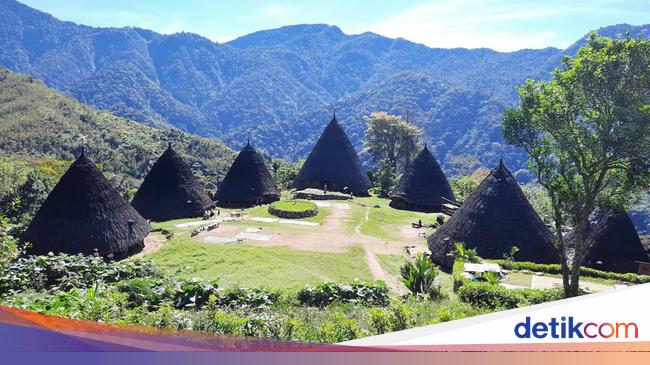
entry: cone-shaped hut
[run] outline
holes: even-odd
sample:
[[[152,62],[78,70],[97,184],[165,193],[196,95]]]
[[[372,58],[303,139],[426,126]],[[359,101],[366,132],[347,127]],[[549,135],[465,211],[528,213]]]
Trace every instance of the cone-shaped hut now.
[[[197,217],[202,216],[206,211],[215,205],[181,157],[170,145],[154,164],[136,193],[132,201],[132,205],[143,217],[156,221],[163,221],[175,219]]]
[[[293,187],[299,190],[309,188],[324,189],[352,194],[360,196],[367,196],[371,185],[367,175],[362,169],[360,161],[356,152],[350,141],[334,115],[331,121],[325,129],[297,175]]]
[[[433,260],[440,264],[447,264],[445,256],[453,250],[455,242],[464,242],[467,248],[474,248],[482,258],[501,258],[516,245],[519,249],[514,258],[520,261],[531,261],[541,263],[557,262],[558,257],[551,233],[530,204],[513,176],[502,162],[487,176],[477,189],[456,212],[453,216],[428,238],[428,244]]]
[[[49,252],[75,254],[92,254],[95,250],[104,257],[123,258],[142,250],[144,239],[149,233],[149,224],[114,188],[90,159],[83,153],[72,164],[48,196],[36,214],[22,238],[33,245],[29,252],[33,254],[45,254]]]
[[[390,195],[392,207],[400,209],[429,212],[440,212],[442,206],[445,202],[442,198],[452,201],[456,201],[451,189],[449,183],[440,166],[426,145],[425,145],[408,167],[393,190]]]
[[[629,272],[636,273],[639,266],[637,262],[650,262],[649,258],[632,222],[628,214],[624,211],[610,207],[598,209],[590,215],[586,242],[587,248],[582,265],[601,270],[619,272]],[[573,245],[575,237],[573,231],[564,236],[569,245]]]
[[[262,158],[248,142],[235,159],[229,170],[217,190],[215,197],[217,204],[222,207],[247,207],[259,204],[264,204],[279,200],[280,196],[280,192],[273,178],[269,172]]]

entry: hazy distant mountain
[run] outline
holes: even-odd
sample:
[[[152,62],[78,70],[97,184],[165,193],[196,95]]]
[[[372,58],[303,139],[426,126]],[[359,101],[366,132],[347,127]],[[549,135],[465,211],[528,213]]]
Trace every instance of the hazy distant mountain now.
[[[222,139],[236,149],[249,137],[273,156],[304,157],[335,109],[355,144],[360,147],[365,127],[361,117],[375,110],[403,114],[409,109],[418,124],[425,130],[438,157],[444,162],[452,155],[476,156],[485,165],[495,165],[497,157],[503,157],[516,169],[524,165],[526,156],[503,143],[498,130],[498,122],[502,109],[516,101],[513,87],[527,78],[546,78],[564,54],[574,52],[574,45],[566,51],[553,48],[502,53],[487,49],[435,49],[401,39],[391,39],[371,33],[347,35],[334,25],[297,25],[253,33],[224,44],[218,44],[200,36],[187,33],[164,35],[138,28],[96,28],[65,22],[11,0],[0,0],[0,65],[41,78],[49,85],[98,108],[157,127],[166,128],[176,127],[190,132]],[[647,34],[650,25],[637,27],[619,25],[598,30],[601,34],[612,35],[630,30],[632,35]]]

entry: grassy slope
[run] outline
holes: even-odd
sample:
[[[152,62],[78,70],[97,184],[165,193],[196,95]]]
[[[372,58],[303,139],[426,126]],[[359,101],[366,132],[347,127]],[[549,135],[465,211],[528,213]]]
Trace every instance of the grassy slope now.
[[[97,162],[103,164],[108,176],[130,187],[136,187],[138,179],[142,178],[165,148],[167,139],[173,139],[177,149],[186,159],[207,187],[211,187],[218,176],[222,176],[235,154],[220,141],[174,132],[158,130],[96,110],[47,87],[40,81],[32,77],[13,73],[0,67],[0,154],[7,156],[24,156],[41,159],[72,160],[77,154],[84,139],[89,155]]]
[[[359,222],[363,222],[360,227],[361,233],[392,241],[399,241],[403,239],[400,230],[421,219],[423,224],[427,224],[434,223],[438,214],[433,214],[414,212],[390,208],[388,205],[391,200],[374,197],[358,198],[354,201],[367,205],[369,208],[357,205],[353,206],[355,222],[351,223],[355,225]],[[366,223],[364,215],[366,210],[368,210],[368,220]],[[374,208],[377,204],[381,208]]]

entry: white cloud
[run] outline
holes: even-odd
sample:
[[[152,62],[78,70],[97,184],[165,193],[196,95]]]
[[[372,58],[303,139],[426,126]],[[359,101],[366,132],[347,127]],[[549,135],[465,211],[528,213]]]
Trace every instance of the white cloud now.
[[[491,3],[474,0],[459,0],[420,5],[405,10],[377,23],[360,25],[353,30],[359,31],[369,30],[390,37],[400,37],[432,47],[452,48],[456,47],[475,48],[486,47],[501,51],[509,51],[527,48],[542,48],[552,45],[560,47],[568,46],[564,40],[560,39],[559,34],[548,29],[538,31],[530,29],[527,24],[553,17],[570,15],[578,12],[577,7],[562,5],[552,6],[539,2],[535,3],[517,2],[512,3],[496,2]]]

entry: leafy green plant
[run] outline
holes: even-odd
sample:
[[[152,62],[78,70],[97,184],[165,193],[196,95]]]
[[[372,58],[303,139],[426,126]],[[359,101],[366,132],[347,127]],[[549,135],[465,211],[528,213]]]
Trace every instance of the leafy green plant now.
[[[475,249],[470,249],[466,248],[466,244],[463,242],[457,242],[453,245],[455,245],[455,249],[453,253],[457,260],[465,262],[474,263],[478,263],[482,261]]]
[[[112,283],[133,278],[156,277],[163,277],[150,260],[129,260],[117,263],[110,263],[105,261],[97,254],[88,256],[60,254],[56,255],[49,255],[22,257],[14,260],[4,267],[0,267],[0,294],[5,293],[10,290],[20,291],[29,289],[46,290],[51,289],[68,290],[72,288],[86,288],[99,281],[106,283]]]
[[[523,299],[517,291],[507,289],[497,285],[481,282],[469,282],[460,287],[458,291],[459,299],[472,305],[484,308],[495,309],[509,309],[516,308]]]
[[[500,278],[499,275],[493,272],[485,272],[481,277],[483,280],[489,284],[494,285],[498,284],[500,282]]]
[[[520,250],[517,246],[513,246],[508,253],[504,253],[503,256],[504,259],[508,261],[515,261],[515,257],[516,253]]]
[[[175,307],[179,309],[193,308],[196,309],[200,308],[209,302],[215,302],[218,297],[218,285],[216,281],[206,282],[198,278],[195,278],[179,283],[173,296],[173,302]]]
[[[436,280],[439,272],[428,256],[420,252],[418,252],[414,262],[406,262],[400,269],[401,277],[401,282],[410,290],[413,295],[420,296],[427,296],[430,298],[436,298],[440,296],[440,288]]]
[[[542,290],[538,289],[508,289],[501,286],[485,282],[467,282],[458,289],[459,300],[480,308],[495,309],[510,309],[527,305],[535,304],[562,299],[565,297],[561,290],[553,289]]]
[[[280,292],[262,288],[246,289],[248,288],[236,288],[232,289],[229,289],[220,294],[219,299],[219,305],[226,308],[235,309],[267,308],[277,302],[280,296]]]
[[[346,303],[356,303],[366,305],[384,306],[389,304],[388,289],[386,285],[383,281],[377,281],[374,283],[366,283],[355,279],[353,283],[349,284],[326,282],[314,286],[307,286],[298,292],[297,298],[300,303],[308,306],[325,307],[335,302]]]

